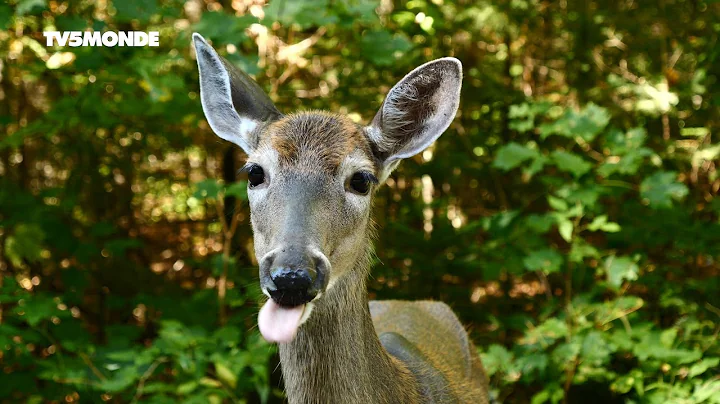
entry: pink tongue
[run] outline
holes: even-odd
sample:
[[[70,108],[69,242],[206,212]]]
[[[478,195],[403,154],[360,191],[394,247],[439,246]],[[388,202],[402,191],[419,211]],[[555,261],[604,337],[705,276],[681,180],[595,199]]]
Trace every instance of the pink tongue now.
[[[268,342],[290,342],[294,337],[300,324],[300,321],[304,311],[305,305],[300,305],[292,308],[282,307],[277,304],[274,300],[269,299],[261,309],[258,318],[258,323],[261,334]]]

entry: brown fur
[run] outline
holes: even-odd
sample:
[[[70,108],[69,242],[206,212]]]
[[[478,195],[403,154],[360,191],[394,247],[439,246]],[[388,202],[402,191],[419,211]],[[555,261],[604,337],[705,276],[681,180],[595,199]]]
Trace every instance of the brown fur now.
[[[291,114],[271,124],[266,130],[271,145],[278,153],[281,166],[304,166],[301,161],[311,163],[309,168],[315,168],[319,167],[331,174],[335,174],[343,160],[355,150],[360,149],[369,155],[370,145],[360,126],[348,118],[343,116],[322,111],[311,111]]]

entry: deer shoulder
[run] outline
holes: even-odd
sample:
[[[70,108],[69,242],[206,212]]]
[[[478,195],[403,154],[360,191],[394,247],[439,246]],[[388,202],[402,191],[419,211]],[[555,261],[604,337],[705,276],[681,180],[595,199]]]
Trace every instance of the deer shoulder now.
[[[449,306],[443,302],[429,301],[412,301],[386,300],[384,301],[370,301],[370,309],[376,332],[385,350],[408,368],[418,382],[423,401],[441,403],[457,402],[468,403],[487,403],[486,395],[479,393],[487,391],[486,377],[475,348],[462,324]]]

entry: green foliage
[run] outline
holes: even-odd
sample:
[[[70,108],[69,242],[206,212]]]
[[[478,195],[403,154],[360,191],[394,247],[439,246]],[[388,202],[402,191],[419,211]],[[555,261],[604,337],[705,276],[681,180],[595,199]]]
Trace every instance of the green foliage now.
[[[463,61],[464,79],[460,113],[445,135],[427,152],[402,164],[377,194],[375,218],[379,229],[370,293],[376,298],[435,299],[447,301],[470,328],[499,402],[567,402],[720,403],[720,214],[717,129],[720,125],[720,2],[679,0],[652,7],[631,1],[546,2],[530,1],[271,1],[262,7],[243,2],[187,2],[176,0],[85,2],[14,0],[0,4],[0,100],[0,396],[0,402],[283,402],[274,348],[261,341],[255,323],[260,300],[245,183],[234,178],[243,156],[212,133],[202,114],[190,34],[199,31],[230,61],[254,76],[282,111],[328,109],[368,122],[378,109],[384,93],[409,70],[433,58],[452,55]],[[159,48],[46,48],[42,30],[160,31]]]

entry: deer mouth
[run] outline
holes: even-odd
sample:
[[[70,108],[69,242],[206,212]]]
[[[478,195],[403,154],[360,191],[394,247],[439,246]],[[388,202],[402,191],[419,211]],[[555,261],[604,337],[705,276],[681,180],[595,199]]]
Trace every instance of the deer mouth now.
[[[258,325],[263,338],[269,342],[280,343],[292,342],[299,328],[309,317],[313,307],[312,303],[301,304],[296,306],[285,306],[278,304],[272,297],[264,305],[261,309],[258,318]]]

